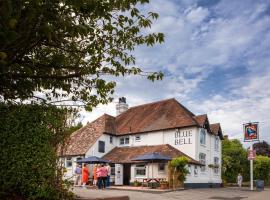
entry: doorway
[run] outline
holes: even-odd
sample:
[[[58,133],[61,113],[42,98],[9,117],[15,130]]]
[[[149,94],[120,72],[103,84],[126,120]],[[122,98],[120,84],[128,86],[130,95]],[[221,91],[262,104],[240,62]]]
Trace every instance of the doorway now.
[[[131,171],[131,164],[124,164],[123,167],[123,185],[130,185]]]

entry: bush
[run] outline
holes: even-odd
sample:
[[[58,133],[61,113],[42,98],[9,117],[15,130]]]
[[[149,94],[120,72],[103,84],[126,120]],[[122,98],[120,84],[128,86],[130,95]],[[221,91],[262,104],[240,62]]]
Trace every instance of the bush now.
[[[263,180],[267,182],[270,181],[270,158],[266,156],[258,156],[255,158],[254,165],[254,177],[255,179],[259,179]]]
[[[57,163],[57,153],[56,155],[57,146],[63,141],[66,136],[64,128],[65,124],[66,111],[52,106],[30,105],[12,105],[0,104],[0,125],[1,129],[0,150],[0,199],[50,199],[54,200],[63,199],[71,199],[72,195],[69,191],[62,179],[62,172]]]

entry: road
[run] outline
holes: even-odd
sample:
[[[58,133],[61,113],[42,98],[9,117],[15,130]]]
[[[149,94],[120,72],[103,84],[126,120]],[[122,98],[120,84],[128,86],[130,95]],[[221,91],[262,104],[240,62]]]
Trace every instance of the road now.
[[[219,188],[213,189],[215,188],[199,189],[191,189],[171,192],[161,193],[151,193],[136,191],[114,190],[107,189],[105,190],[99,190],[89,189],[75,188],[74,190],[75,194],[81,197],[98,198],[110,197],[123,196],[129,196],[131,200],[140,200],[144,199],[155,200],[182,200],[180,199],[187,200],[205,200],[207,199],[216,200],[263,200],[270,199],[270,190],[269,188],[262,191],[249,191],[248,189],[228,188]]]

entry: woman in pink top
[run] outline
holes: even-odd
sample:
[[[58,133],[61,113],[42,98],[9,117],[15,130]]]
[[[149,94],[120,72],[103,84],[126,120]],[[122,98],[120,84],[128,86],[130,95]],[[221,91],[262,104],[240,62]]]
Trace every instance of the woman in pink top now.
[[[101,166],[102,165],[98,164],[96,172],[97,177],[97,181],[98,189],[101,189],[101,184],[102,180],[101,175]]]
[[[106,188],[106,181],[108,174],[107,168],[102,164],[100,170],[101,175],[100,173],[102,184],[102,188]]]

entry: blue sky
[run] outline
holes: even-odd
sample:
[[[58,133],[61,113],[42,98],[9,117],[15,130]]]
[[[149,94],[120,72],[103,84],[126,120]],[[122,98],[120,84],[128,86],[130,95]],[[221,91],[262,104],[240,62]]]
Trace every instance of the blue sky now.
[[[261,139],[270,142],[270,0],[160,0],[152,0],[150,4],[142,6],[141,10],[150,10],[160,14],[159,18],[148,32],[163,32],[165,36],[165,43],[152,47],[138,47],[134,53],[137,58],[137,63],[144,71],[162,71],[166,74],[164,80],[153,83],[141,77],[126,77],[117,79],[117,86],[115,96],[115,102],[104,106],[99,106],[90,113],[81,111],[83,123],[93,120],[104,113],[115,115],[115,104],[118,97],[125,96],[130,106],[174,97],[194,113],[199,114],[208,113],[210,123],[220,122],[224,133],[233,138],[242,139],[242,124],[251,121],[260,121],[260,129]]]

